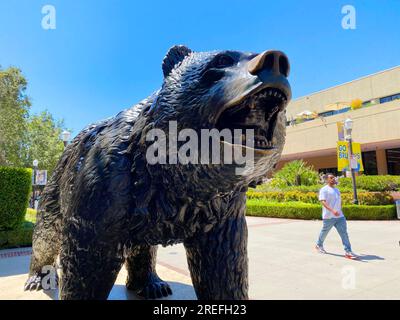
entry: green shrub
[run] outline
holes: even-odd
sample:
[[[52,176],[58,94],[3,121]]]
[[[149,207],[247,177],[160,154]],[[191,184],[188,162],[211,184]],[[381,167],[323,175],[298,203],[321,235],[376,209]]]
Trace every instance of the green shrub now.
[[[0,167],[0,230],[11,230],[19,227],[23,221],[28,204],[31,187],[31,169],[20,168]]]
[[[250,216],[271,217],[280,218],[303,219],[321,219],[321,206],[319,205],[294,202],[290,203],[275,203],[264,201],[260,199],[249,199],[247,202],[246,211],[246,215]]]
[[[369,191],[381,191],[379,192],[388,191],[400,191],[400,176],[392,176],[388,175],[384,176],[381,175],[371,176],[366,175],[356,176],[356,181],[357,189],[361,189]],[[352,183],[351,178],[341,178],[339,181],[339,186],[343,188],[347,188],[352,189]]]
[[[33,227],[33,223],[29,222],[24,222],[20,227],[13,230],[0,231],[0,248],[2,249],[20,247],[31,246],[32,244]]]
[[[374,176],[362,175],[356,177],[357,190],[360,192],[367,191],[377,192],[394,191],[400,191],[400,176],[392,176],[388,175],[384,176]],[[324,185],[316,183],[309,185],[301,185],[297,186],[290,182],[286,183],[284,179],[277,180],[275,176],[270,182],[257,186],[256,191],[290,191],[313,192],[317,192]],[[342,192],[352,192],[352,183],[351,178],[340,178],[338,188]],[[282,171],[283,169],[276,174],[279,177],[278,173]]]
[[[321,219],[322,211],[322,206],[318,204],[312,204],[296,202],[278,203],[271,202],[261,199],[248,199],[246,213],[249,216],[256,216],[281,218],[304,219],[308,220],[313,219]],[[395,205],[377,206],[355,205],[343,205],[343,211],[347,219],[352,220],[385,220],[394,219],[396,216],[396,209]]]
[[[284,202],[285,197],[285,193],[283,192],[278,191],[266,192],[249,190],[247,193],[247,198],[250,199],[267,199],[273,202]]]
[[[298,202],[319,204],[320,202],[318,198],[318,192],[311,192],[289,191],[285,192],[279,191],[268,192],[264,192],[249,190],[247,194],[248,199],[264,199],[271,202]],[[390,193],[386,192],[359,192],[358,194],[359,204],[364,205],[389,205],[394,203],[393,197]],[[353,193],[342,193],[342,204],[352,204],[353,198]]]
[[[396,206],[394,205],[366,206],[368,205],[343,205],[343,211],[346,217],[347,218],[353,220],[386,220],[395,219],[397,215],[396,212]]]
[[[358,196],[359,204],[364,205],[389,205],[394,204],[394,199],[392,195],[390,193],[386,192],[358,192]],[[342,203],[345,204],[353,204],[353,194],[352,192],[350,193],[342,193]]]
[[[300,186],[283,186],[277,187],[271,180],[271,182],[260,185],[255,188],[251,188],[248,190],[263,192],[273,192],[288,191],[311,192],[319,192],[320,189],[324,186],[323,184],[319,184],[307,186],[302,185]],[[352,192],[352,185],[346,185],[348,184],[342,185],[341,184],[336,187],[343,193],[344,192]],[[368,191],[357,186],[357,190],[360,192]]]
[[[25,221],[17,228],[13,230],[0,231],[0,249],[1,249],[30,246],[32,245],[32,239],[34,223],[36,222],[36,210],[28,208],[25,217]]]
[[[324,186],[319,184],[318,185],[304,186],[279,186],[281,187],[276,186],[272,179],[271,182],[259,185],[254,190],[253,188],[249,188],[249,190],[253,191],[264,192],[276,192],[289,191],[310,192],[317,192]]]
[[[312,167],[307,165],[304,161],[300,160],[295,160],[284,165],[282,169],[275,173],[271,183],[273,187],[283,188],[289,186],[298,186],[303,185],[308,186],[317,184],[319,180],[319,175]]]
[[[353,189],[352,186],[345,185],[341,186],[343,185],[337,185],[336,187],[338,188],[341,193],[353,193]],[[369,190],[366,190],[362,188],[358,187],[357,186],[357,191],[358,193],[365,192],[369,192]]]

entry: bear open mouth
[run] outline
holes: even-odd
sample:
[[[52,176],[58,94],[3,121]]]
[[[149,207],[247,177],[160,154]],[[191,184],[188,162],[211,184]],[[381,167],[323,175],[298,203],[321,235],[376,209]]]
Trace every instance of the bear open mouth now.
[[[259,149],[273,149],[273,135],[279,112],[285,109],[287,97],[281,90],[274,88],[266,88],[248,97],[238,105],[229,108],[223,112],[218,119],[216,126],[218,130],[228,129],[232,130],[232,135],[234,129],[242,129],[242,145],[246,144],[245,129],[254,129],[254,148]]]

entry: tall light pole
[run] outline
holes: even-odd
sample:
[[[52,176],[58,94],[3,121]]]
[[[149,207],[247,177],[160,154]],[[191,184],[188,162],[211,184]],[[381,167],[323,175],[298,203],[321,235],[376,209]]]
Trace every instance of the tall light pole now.
[[[71,133],[69,131],[65,130],[61,133],[61,134],[64,145],[64,147],[65,149],[68,144],[68,142],[70,138]]]
[[[345,120],[344,125],[346,132],[346,140],[348,143],[348,154],[349,166],[351,174],[352,183],[353,191],[353,203],[358,205],[359,204],[358,199],[356,185],[355,171],[352,165],[351,161],[353,157],[352,138],[353,121],[349,118]]]
[[[36,159],[34,160],[33,161],[33,170],[34,168],[33,175],[33,180],[32,197],[32,207],[34,210],[35,206],[35,202],[36,194],[35,195],[36,189],[36,177],[38,165],[38,160]]]

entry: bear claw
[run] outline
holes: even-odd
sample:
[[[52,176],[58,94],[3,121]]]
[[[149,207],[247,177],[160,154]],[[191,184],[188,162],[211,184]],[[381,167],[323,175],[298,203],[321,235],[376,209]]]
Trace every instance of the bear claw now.
[[[25,291],[38,291],[42,289],[42,283],[41,285],[42,278],[39,274],[35,274],[31,276],[30,276],[26,282],[24,288]]]
[[[128,282],[126,287],[130,290],[134,290],[139,297],[146,299],[156,299],[166,297],[169,295],[172,295],[172,291],[168,283],[158,278],[157,280],[153,279],[154,280],[148,282],[143,286],[139,288],[135,287]]]
[[[159,282],[149,284],[140,290],[137,291],[137,295],[146,299],[156,299],[164,297],[167,297],[168,295],[172,295],[172,291],[169,286],[166,282],[161,281]]]

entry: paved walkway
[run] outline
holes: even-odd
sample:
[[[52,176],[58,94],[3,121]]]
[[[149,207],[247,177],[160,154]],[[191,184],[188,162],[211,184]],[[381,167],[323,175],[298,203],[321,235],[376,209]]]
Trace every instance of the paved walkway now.
[[[400,299],[400,221],[348,221],[349,235],[355,252],[363,257],[361,261],[353,261],[344,258],[339,236],[334,229],[328,236],[325,246],[329,254],[323,255],[317,253],[312,249],[321,226],[321,221],[309,221],[248,217],[249,235],[249,293],[251,299]],[[58,292],[52,291],[45,293],[41,291],[30,293],[22,290],[28,272],[30,248],[0,250],[0,299],[55,299]],[[191,282],[182,244],[159,249],[157,269],[160,276],[169,282],[174,292],[168,299],[196,299]],[[123,268],[108,299],[137,299],[137,297],[125,289],[126,270]]]

